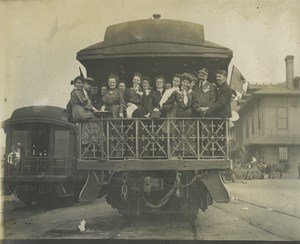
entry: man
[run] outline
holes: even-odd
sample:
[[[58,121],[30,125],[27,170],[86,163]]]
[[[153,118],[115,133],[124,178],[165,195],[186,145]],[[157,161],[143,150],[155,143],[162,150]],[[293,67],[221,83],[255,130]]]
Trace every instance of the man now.
[[[224,118],[228,118],[232,117],[231,110],[231,102],[232,90],[226,81],[227,79],[227,72],[223,70],[218,70],[216,73],[217,91],[216,97],[217,95],[217,97],[215,101],[209,104],[205,107],[200,107],[199,111],[205,112],[209,112],[213,117]]]
[[[99,94],[98,89],[99,91],[98,86],[92,86],[91,89],[91,100],[92,104],[96,109],[100,110],[103,104],[102,100],[102,96]]]
[[[202,117],[209,117],[212,115],[207,112],[201,110],[201,107],[207,107],[211,104],[215,102],[216,98],[216,86],[208,81],[207,82],[208,73],[208,69],[204,68],[201,68],[198,73],[198,82],[194,85],[193,90],[194,91],[193,98],[192,107],[193,111],[197,116]]]
[[[89,98],[90,99],[91,99],[92,93],[92,87],[94,84],[94,79],[89,77],[85,77],[87,78],[84,78],[84,81],[83,86],[84,92]]]

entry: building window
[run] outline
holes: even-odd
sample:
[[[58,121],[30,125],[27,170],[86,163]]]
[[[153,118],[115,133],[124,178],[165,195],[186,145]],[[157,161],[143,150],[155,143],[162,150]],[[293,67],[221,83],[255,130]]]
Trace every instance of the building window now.
[[[287,109],[285,108],[278,108],[278,128],[281,129],[287,129]]]
[[[250,137],[249,136],[249,121],[247,118],[246,123],[246,138]]]
[[[254,135],[255,129],[254,119],[254,115],[252,115],[252,122],[251,120],[252,125],[251,123],[252,129],[252,135]]]
[[[288,148],[286,147],[279,147],[279,161],[286,160],[288,160]]]

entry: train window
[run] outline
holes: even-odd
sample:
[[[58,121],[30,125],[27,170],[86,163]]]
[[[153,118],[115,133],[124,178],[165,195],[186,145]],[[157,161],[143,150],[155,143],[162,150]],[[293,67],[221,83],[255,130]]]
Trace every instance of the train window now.
[[[11,146],[13,146],[17,147],[18,145],[18,143],[21,147],[21,153],[25,154],[23,155],[28,155],[29,150],[28,145],[28,131],[26,130],[13,130],[12,135],[12,142]]]
[[[68,155],[70,154],[69,149],[69,136],[70,138],[69,131],[67,130],[55,130],[54,148],[54,155]]]

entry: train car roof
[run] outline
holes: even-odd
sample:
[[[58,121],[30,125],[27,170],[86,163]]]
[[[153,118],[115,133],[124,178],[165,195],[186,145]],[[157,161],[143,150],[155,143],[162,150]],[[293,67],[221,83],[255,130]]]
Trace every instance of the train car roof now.
[[[75,124],[68,122],[67,117],[66,109],[58,107],[52,106],[27,106],[29,107],[24,107],[16,109],[12,114],[10,118],[6,120],[2,123],[2,127],[5,128],[5,127],[17,124],[28,123],[43,123],[54,124],[68,127],[73,129],[77,128]]]
[[[166,19],[148,19],[146,20],[140,20],[121,23],[107,27],[103,41],[90,46],[81,50],[77,54],[77,59],[81,61],[93,59],[104,59],[126,57],[198,57],[224,58],[228,59],[232,59],[232,51],[228,48],[219,45],[205,40],[204,29],[203,25],[190,22]]]

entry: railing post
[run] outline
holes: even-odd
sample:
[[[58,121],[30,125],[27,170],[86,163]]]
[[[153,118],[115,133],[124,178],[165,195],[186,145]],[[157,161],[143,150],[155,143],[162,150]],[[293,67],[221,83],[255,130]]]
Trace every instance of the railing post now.
[[[197,142],[197,158],[199,161],[200,157],[200,124],[199,119],[197,119],[196,123],[197,129],[196,127],[197,132],[196,130]]]
[[[171,157],[171,149],[172,151],[171,147],[171,144],[170,139],[171,141],[170,134],[171,134],[170,131],[170,120],[168,117],[166,121],[167,123],[167,153],[168,155],[167,156],[169,160]]]
[[[109,160],[109,155],[110,157],[109,152],[110,152],[109,148],[110,150],[109,145],[109,135],[110,137],[109,132],[110,121],[108,118],[107,123],[107,128],[106,126],[107,134],[106,142],[107,144],[107,160]]]
[[[138,149],[139,147],[139,142],[138,138],[139,134],[138,128],[139,130],[139,119],[137,118],[135,119],[133,120],[135,120],[136,128],[136,148],[135,159],[136,159],[140,158],[138,157],[139,153]]]

